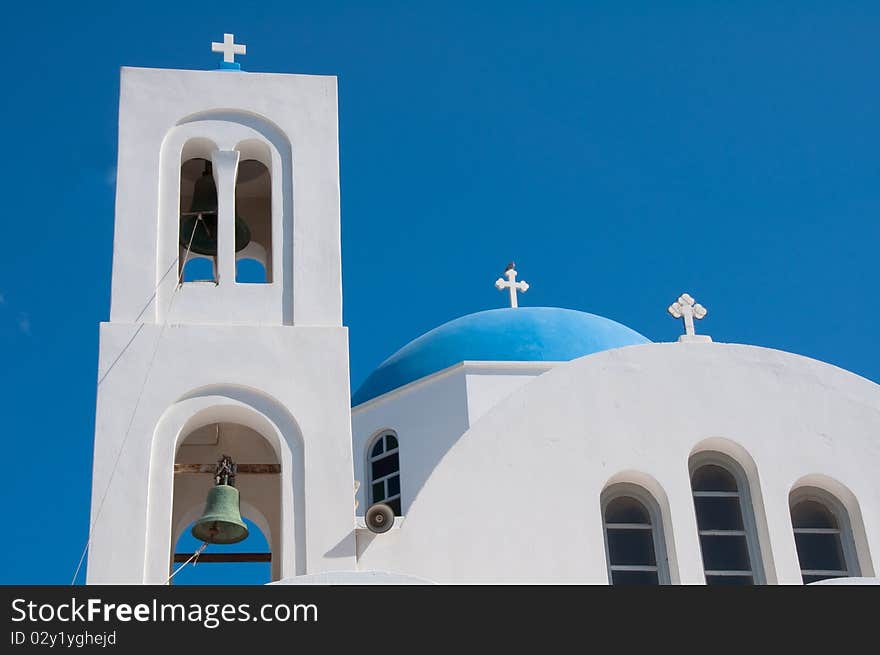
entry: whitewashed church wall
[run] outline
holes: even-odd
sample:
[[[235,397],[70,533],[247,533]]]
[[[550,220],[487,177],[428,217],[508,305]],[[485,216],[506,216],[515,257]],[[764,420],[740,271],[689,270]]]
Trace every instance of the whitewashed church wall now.
[[[298,325],[341,325],[341,268],[336,77],[328,76],[125,68],[121,76],[119,136],[111,312],[111,322],[154,322],[162,318],[153,299],[157,285],[174,283],[176,269],[166,276],[167,262],[160,257],[159,240],[175,245],[177,233],[163,234],[159,227],[174,198],[162,205],[162,173],[159,164],[165,141],[176,128],[197,118],[246,125],[268,125],[290,143],[292,163],[287,164],[282,180],[273,172],[273,183],[292,206],[290,247],[281,254],[289,281],[283,292],[291,321]],[[226,316],[238,323],[265,323],[268,288],[259,288],[248,297],[237,294],[234,307],[225,303]],[[180,161],[168,161],[170,179],[179,174]],[[203,299],[197,299],[205,315]],[[202,136],[211,140],[210,129]]]
[[[859,507],[850,518],[864,538],[856,538],[862,576],[873,577],[880,567],[880,403],[880,385],[816,360],[764,348],[718,343],[642,344],[590,355],[543,374],[493,408],[454,443],[411,504],[404,524],[386,541],[379,534],[363,549],[358,568],[399,572],[441,582],[608,582],[600,502],[603,487],[626,471],[650,476],[665,494],[668,504],[667,539],[674,554],[674,578],[685,584],[703,584],[704,576],[687,461],[696,450],[714,448],[737,460],[749,479],[766,581],[771,583],[802,584],[789,509],[789,493],[799,480],[835,480],[851,492]]]
[[[376,436],[386,430],[394,431],[400,442],[402,509],[404,514],[441,458],[474,421],[517,389],[553,367],[556,363],[532,362],[464,362],[355,408],[352,413],[352,430],[354,442],[355,479],[360,481],[358,515],[362,515],[369,503],[367,452]]]
[[[460,368],[456,370],[355,408],[352,413],[353,454],[355,479],[361,482],[357,495],[358,503],[357,515],[362,516],[369,505],[369,482],[367,466],[368,449],[376,435],[385,430],[392,430],[398,437],[401,474],[401,506],[404,515],[436,465],[457,439],[468,428],[467,391],[464,371]]]
[[[489,366],[475,362],[467,364],[468,424],[472,425],[482,416],[501,401],[536,377],[556,366],[556,363],[533,362],[514,363],[500,362]]]
[[[95,523],[88,563],[88,583],[163,583],[171,537],[171,484],[175,439],[195,426],[193,420],[242,422],[269,439],[277,429],[290,459],[281,462],[286,486],[282,491],[285,517],[281,574],[285,576],[355,567],[347,334],[346,328],[313,328],[222,326],[160,326],[103,323],[101,337],[94,465],[92,519]],[[198,404],[197,413],[186,408]],[[142,380],[145,388],[138,402]]]

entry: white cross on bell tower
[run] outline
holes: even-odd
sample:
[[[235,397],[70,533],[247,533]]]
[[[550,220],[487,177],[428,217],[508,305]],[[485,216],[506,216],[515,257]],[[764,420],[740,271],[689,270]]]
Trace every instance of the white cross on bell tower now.
[[[223,54],[223,61],[219,67],[226,68],[240,69],[240,64],[234,61],[235,55],[246,55],[246,46],[243,44],[238,44],[234,43],[234,35],[230,33],[224,33],[224,39],[222,43],[212,42],[212,52],[219,52]]]
[[[515,269],[515,263],[511,261],[508,265],[504,274],[507,279],[499,278],[495,283],[496,288],[502,291],[506,288],[509,289],[510,297],[510,304],[511,308],[518,308],[517,291],[524,292],[528,291],[529,285],[524,281],[516,282],[517,271]]]
[[[695,335],[694,319],[703,319],[707,314],[707,309],[695,301],[688,293],[684,293],[672,304],[667,309],[671,316],[677,319],[683,319],[685,330],[685,334],[679,337],[679,342],[710,342],[713,340],[707,335]]]

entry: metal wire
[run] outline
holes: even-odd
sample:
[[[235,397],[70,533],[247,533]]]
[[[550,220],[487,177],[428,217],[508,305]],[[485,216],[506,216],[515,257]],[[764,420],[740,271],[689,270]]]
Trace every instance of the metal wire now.
[[[105,489],[89,529],[87,540],[72,579],[71,585],[75,584],[91,543],[93,531],[99,519],[125,446],[131,431],[137,411],[152,370],[161,340],[165,330],[177,292],[181,285],[184,273],[184,269],[189,256],[198,222],[204,220],[200,217],[193,223],[193,228],[175,288],[168,305],[154,348],[125,433],[122,440]]]
[[[194,565],[200,554],[204,551],[208,544],[207,542],[203,542],[201,546],[183,563],[171,574],[164,584],[169,585],[173,577],[182,569],[192,561]]]

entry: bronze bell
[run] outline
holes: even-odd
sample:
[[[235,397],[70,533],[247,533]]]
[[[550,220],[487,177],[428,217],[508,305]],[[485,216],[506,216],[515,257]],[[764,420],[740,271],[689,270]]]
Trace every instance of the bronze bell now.
[[[185,249],[189,247],[191,252],[214,257],[217,253],[217,230],[218,214],[217,191],[210,161],[205,160],[205,167],[201,176],[196,180],[190,210],[181,214],[179,240],[181,246]],[[239,252],[247,246],[251,239],[250,231],[245,221],[237,215],[235,221],[235,251]]]
[[[228,456],[224,455],[218,463],[215,475],[215,486],[209,491],[203,515],[194,524],[191,530],[192,535],[200,541],[216,544],[231,544],[239,542],[248,537],[248,529],[240,514],[240,495],[234,484],[236,465]]]

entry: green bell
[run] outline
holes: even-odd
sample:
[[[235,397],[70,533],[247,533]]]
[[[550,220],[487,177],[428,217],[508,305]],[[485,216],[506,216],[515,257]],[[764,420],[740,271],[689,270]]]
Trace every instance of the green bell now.
[[[191,532],[194,537],[206,543],[229,544],[240,542],[248,537],[248,529],[240,514],[240,495],[234,485],[237,468],[235,463],[228,455],[223,455],[217,464],[214,477],[215,485],[209,492],[202,517],[193,526]]]
[[[185,249],[189,247],[193,253],[210,256],[217,255],[217,231],[218,211],[216,186],[210,162],[206,160],[204,172],[195,183],[190,211],[181,214],[179,238],[180,245]],[[235,216],[235,251],[239,252],[249,244],[251,236],[248,226],[242,218]]]
[[[241,517],[239,492],[235,487],[224,484],[219,484],[210,490],[203,515],[193,526],[191,532],[194,537],[201,541],[216,544],[230,544],[239,542],[248,537],[248,529]]]

